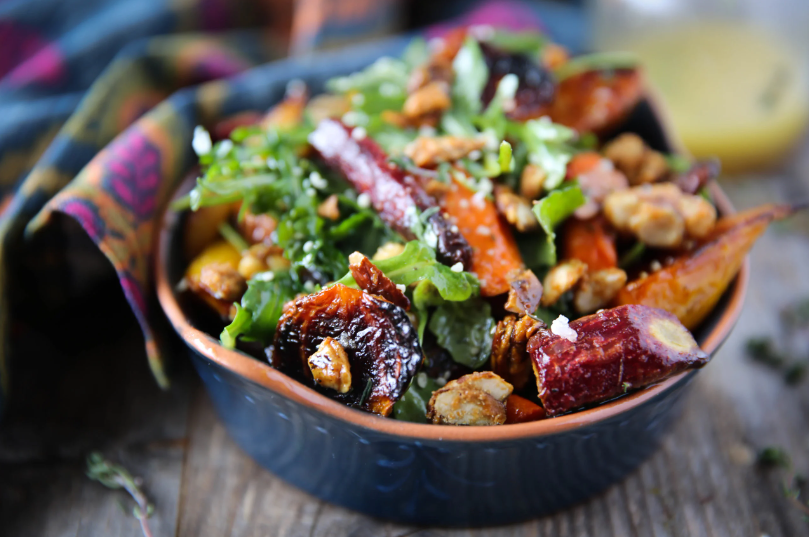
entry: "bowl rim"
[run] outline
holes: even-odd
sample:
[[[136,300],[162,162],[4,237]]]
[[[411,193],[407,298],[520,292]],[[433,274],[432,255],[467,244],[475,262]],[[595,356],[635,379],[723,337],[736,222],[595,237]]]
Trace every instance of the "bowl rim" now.
[[[223,347],[218,340],[191,325],[180,306],[168,276],[168,262],[171,239],[181,215],[167,205],[160,216],[157,250],[154,265],[156,289],[160,305],[177,333],[189,347],[209,360],[250,381],[290,400],[327,415],[331,418],[376,432],[416,440],[472,442],[491,442],[549,436],[592,425],[624,414],[665,393],[694,374],[697,370],[688,370],[640,390],[595,407],[545,420],[494,427],[457,427],[407,422],[379,416],[349,407],[335,401],[273,368],[269,364],[236,350]],[[716,323],[705,337],[701,348],[712,356],[731,332],[742,310],[749,279],[749,259],[747,255],[731,286],[729,299]],[[666,127],[670,124],[663,108],[657,105],[655,95],[647,93],[646,98],[656,113],[671,148],[676,152],[684,153],[682,146]],[[730,201],[714,180],[708,187],[720,214],[731,214],[735,211]]]

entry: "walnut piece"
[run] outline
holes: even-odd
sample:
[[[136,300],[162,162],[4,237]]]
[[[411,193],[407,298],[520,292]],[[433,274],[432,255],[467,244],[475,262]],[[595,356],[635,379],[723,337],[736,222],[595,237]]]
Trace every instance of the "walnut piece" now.
[[[617,294],[627,281],[627,273],[619,268],[607,268],[600,270],[586,273],[574,294],[573,305],[577,312],[583,314],[592,313],[608,304]]]
[[[523,170],[520,179],[520,194],[529,200],[534,200],[538,198],[542,192],[547,175],[544,169],[537,165],[528,163]]]
[[[347,354],[341,344],[336,340],[327,336],[321,343],[315,353],[308,357],[307,361],[314,380],[319,385],[331,389],[343,394],[348,392],[351,388],[352,378]]]
[[[246,281],[232,265],[225,263],[212,263],[202,267],[199,278],[199,286],[216,299],[226,301],[235,301],[241,298],[246,289]]]
[[[710,203],[699,196],[683,193],[675,184],[669,183],[637,186],[623,191],[611,192],[604,201],[604,214],[618,231],[630,232],[647,245],[662,248],[671,248],[680,246],[685,238],[703,238],[712,230],[716,221],[716,210]]]
[[[326,198],[323,202],[321,202],[317,209],[317,214],[320,216],[334,221],[339,219],[340,215],[338,204],[338,197],[335,193]]]
[[[528,341],[540,328],[546,328],[545,324],[528,316],[517,317],[513,315],[508,315],[502,320],[498,322],[493,339],[492,347],[491,362],[492,371],[514,386],[517,390],[521,390],[533,377],[533,372],[531,362],[526,350]]]
[[[372,259],[376,261],[387,259],[400,255],[404,251],[405,247],[404,244],[392,242],[387,242],[379,247],[373,256]]]
[[[433,81],[421,87],[409,95],[405,102],[402,110],[405,116],[412,120],[425,115],[442,112],[450,108],[451,104],[449,93],[449,85],[441,81]]]
[[[625,133],[608,143],[604,148],[603,154],[614,163],[616,167],[626,175],[632,185],[637,185],[656,182],[664,178],[670,171],[665,157],[660,153],[649,148],[638,135],[631,133]]]
[[[533,313],[538,306],[543,292],[543,287],[536,276],[530,269],[521,270],[516,270],[507,276],[511,287],[509,291],[507,301],[504,307],[509,312],[521,314],[526,314]]]
[[[531,204],[528,199],[515,193],[508,187],[504,185],[497,185],[494,191],[496,206],[501,215],[520,232],[530,231],[538,228],[539,224],[537,219],[531,209]]]
[[[405,147],[404,152],[416,165],[420,167],[437,165],[442,162],[451,162],[466,156],[473,151],[482,149],[486,143],[483,139],[466,138],[451,136],[441,136],[439,137],[419,137]]]
[[[543,293],[540,304],[544,307],[551,306],[557,302],[564,293],[574,288],[578,282],[582,279],[587,271],[587,264],[577,259],[570,259],[562,262],[553,267],[546,275],[543,282]]]
[[[488,371],[471,373],[449,382],[442,388],[434,392],[428,404],[427,416],[431,423],[453,425],[500,425],[506,422],[506,407],[504,403],[513,390],[513,386],[494,373]]]

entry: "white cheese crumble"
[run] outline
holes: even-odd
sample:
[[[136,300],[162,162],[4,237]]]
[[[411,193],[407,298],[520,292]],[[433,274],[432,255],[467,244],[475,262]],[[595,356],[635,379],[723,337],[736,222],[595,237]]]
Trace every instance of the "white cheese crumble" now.
[[[314,245],[315,244],[311,241],[306,241],[303,246],[303,252],[308,253],[313,249]]]
[[[365,209],[371,207],[371,196],[366,193],[360,193],[357,198],[357,204],[360,208]]]
[[[427,384],[428,378],[426,374],[427,373],[421,372],[417,374],[416,379],[417,384],[419,388],[425,388]]]
[[[352,130],[351,137],[356,141],[360,141],[366,138],[367,132],[364,127],[358,126]]]
[[[312,186],[317,189],[324,189],[329,185],[325,178],[324,179],[318,171],[314,171],[309,175],[309,180]]]
[[[224,139],[219,143],[217,148],[216,155],[219,158],[225,157],[231,150],[234,146],[233,142],[228,139]]]
[[[428,229],[424,232],[423,237],[424,241],[432,248],[436,248],[438,243],[438,238],[432,229]]]
[[[207,130],[199,125],[195,127],[193,136],[192,145],[195,152],[199,157],[210,153],[212,146],[212,142],[211,137]]]
[[[468,156],[470,160],[476,161],[480,159],[482,156],[482,152],[478,150],[474,150],[470,152]]]
[[[458,262],[453,265],[450,267],[450,271],[458,273],[463,272],[464,268],[462,262]]]
[[[400,292],[404,293],[406,290],[406,286],[403,284],[396,284],[396,287]]]
[[[561,314],[551,323],[551,332],[569,341],[574,342],[577,340],[577,332],[569,326],[569,319]]]
[[[270,271],[266,271],[264,272],[260,272],[254,275],[253,279],[260,281],[270,281],[274,279],[274,272]]]

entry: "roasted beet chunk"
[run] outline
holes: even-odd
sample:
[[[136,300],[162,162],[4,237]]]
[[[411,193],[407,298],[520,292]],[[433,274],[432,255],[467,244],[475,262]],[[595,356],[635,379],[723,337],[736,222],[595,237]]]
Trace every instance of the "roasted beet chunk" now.
[[[336,400],[385,416],[389,415],[393,405],[406,391],[422,360],[422,353],[416,333],[403,309],[378,297],[340,284],[336,284],[318,293],[299,298],[288,305],[278,324],[271,361],[273,366]],[[339,356],[342,350],[348,358],[351,386],[340,385],[347,390],[343,394],[314,379],[311,363],[323,364],[319,368],[327,370],[336,369],[329,359],[321,345],[326,338],[332,338],[335,356]],[[319,352],[318,360],[308,360],[311,356]]]
[[[500,80],[507,74],[517,75],[519,82],[515,98],[515,107],[509,114],[512,118],[517,120],[538,117],[542,115],[541,111],[546,109],[547,105],[553,101],[555,94],[555,83],[553,75],[546,69],[526,55],[511,53],[499,50],[482,42],[481,47],[484,54],[490,75],[482,95],[484,105],[488,104],[494,96]]]
[[[437,201],[424,190],[422,178],[409,175],[388,160],[386,153],[370,137],[357,135],[355,129],[346,126],[337,120],[328,119],[322,121],[308,139],[311,144],[325,162],[349,181],[358,193],[369,196],[372,205],[383,221],[409,241],[416,238],[411,229],[419,213],[438,206]],[[438,260],[450,266],[460,262],[468,268],[472,250],[466,241],[447,221],[440,212],[435,212],[427,219],[428,233],[436,239],[434,245]]]
[[[542,328],[529,340],[528,349],[536,376],[540,399],[549,415],[554,415],[619,396],[629,390],[643,387],[689,368],[704,366],[710,358],[700,349],[692,336],[674,315],[660,309],[627,304],[573,321],[569,326],[575,333],[560,330],[561,336]]]

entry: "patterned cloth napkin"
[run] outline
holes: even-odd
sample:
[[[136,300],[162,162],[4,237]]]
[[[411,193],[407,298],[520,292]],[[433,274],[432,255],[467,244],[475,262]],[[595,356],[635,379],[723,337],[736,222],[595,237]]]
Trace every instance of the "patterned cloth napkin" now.
[[[358,68],[386,50],[397,51],[405,41],[400,38],[349,51],[323,53],[248,70],[291,51],[297,54],[390,31],[402,7],[400,1],[278,0],[251,1],[241,0],[88,0],[82,1],[34,0],[0,4],[0,60],[0,198],[0,301],[0,413],[10,384],[8,347],[11,305],[28,298],[22,271],[27,244],[35,243],[37,256],[54,260],[49,273],[60,272],[59,263],[78,262],[69,255],[42,256],[41,248],[67,249],[66,244],[37,243],[36,236],[61,221],[54,213],[62,213],[76,220],[114,267],[125,296],[143,332],[149,364],[158,383],[165,388],[169,383],[149,312],[153,236],[159,215],[195,160],[190,141],[196,124],[209,126],[240,112],[265,109],[281,96],[287,80],[314,60],[338,73],[341,66]],[[577,50],[583,42],[580,13],[554,4],[530,5],[515,1],[489,1],[479,5],[452,24],[487,24],[516,28],[537,27],[541,16],[554,39]],[[75,271],[92,278],[91,268],[82,266]],[[59,293],[46,293],[40,300],[58,300]],[[428,37],[440,33],[443,27],[427,29]]]

